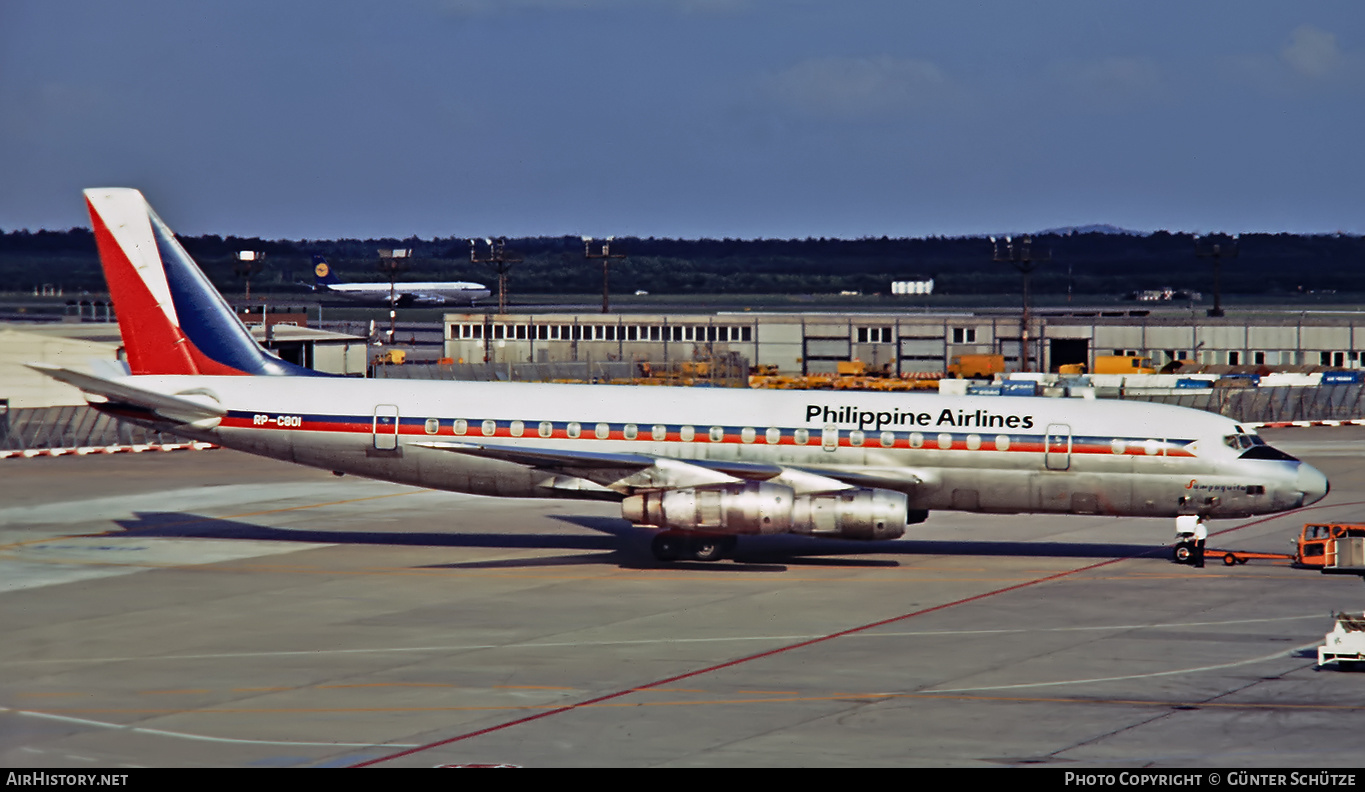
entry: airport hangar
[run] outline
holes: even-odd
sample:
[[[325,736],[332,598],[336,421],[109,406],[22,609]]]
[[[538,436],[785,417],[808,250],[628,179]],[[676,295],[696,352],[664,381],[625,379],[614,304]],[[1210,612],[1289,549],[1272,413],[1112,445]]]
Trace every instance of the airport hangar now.
[[[617,314],[583,313],[507,314],[452,313],[444,315],[444,356],[458,362],[535,363],[630,361],[670,362],[735,352],[757,366],[775,366],[780,374],[835,373],[839,361],[859,360],[873,367],[889,365],[889,373],[942,372],[953,355],[1002,354],[1008,370],[1020,370],[1021,322],[1017,312],[903,313],[767,313],[745,312],[704,314]],[[1061,364],[1091,363],[1095,355],[1149,355],[1157,367],[1174,358],[1211,365],[1365,367],[1365,315],[1348,312],[1261,312],[1233,317],[1190,316],[1190,311],[1107,310],[1037,311],[1030,318],[1028,333],[1030,370],[1056,371]]]

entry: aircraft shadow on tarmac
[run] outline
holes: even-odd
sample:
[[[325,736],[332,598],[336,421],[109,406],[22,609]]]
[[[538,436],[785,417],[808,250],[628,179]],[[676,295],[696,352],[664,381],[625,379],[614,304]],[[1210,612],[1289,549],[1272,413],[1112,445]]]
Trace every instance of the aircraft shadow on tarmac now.
[[[636,527],[622,519],[588,515],[551,515],[554,519],[597,533],[583,535],[552,533],[472,533],[453,530],[440,532],[348,531],[309,529],[286,529],[183,512],[135,512],[135,519],[114,521],[128,535],[143,537],[201,538],[359,545],[420,546],[458,548],[550,549],[584,552],[547,558],[506,559],[432,565],[424,568],[483,569],[616,563],[623,568],[686,568],[740,571],[783,571],[787,565],[885,567],[900,566],[899,556],[987,556],[1168,559],[1168,547],[1112,543],[928,540],[906,539],[866,542],[785,535],[742,538],[730,563],[683,562],[660,564],[649,551],[654,530]]]

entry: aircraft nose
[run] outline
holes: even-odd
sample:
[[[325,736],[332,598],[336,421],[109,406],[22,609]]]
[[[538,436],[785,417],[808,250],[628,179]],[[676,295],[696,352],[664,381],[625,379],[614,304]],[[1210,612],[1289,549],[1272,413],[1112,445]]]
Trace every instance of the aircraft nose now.
[[[1330,484],[1325,475],[1315,468],[1307,464],[1300,464],[1295,483],[1296,488],[1303,494],[1303,505],[1308,505],[1321,500],[1330,492]]]

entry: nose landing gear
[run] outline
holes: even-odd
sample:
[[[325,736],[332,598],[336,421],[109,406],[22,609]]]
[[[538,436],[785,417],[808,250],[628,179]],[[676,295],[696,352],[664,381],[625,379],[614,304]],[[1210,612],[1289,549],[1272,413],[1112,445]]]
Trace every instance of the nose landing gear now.
[[[1204,567],[1207,530],[1204,517],[1196,515],[1183,515],[1176,518],[1176,543],[1173,549],[1173,558],[1176,563],[1189,564],[1199,568]]]

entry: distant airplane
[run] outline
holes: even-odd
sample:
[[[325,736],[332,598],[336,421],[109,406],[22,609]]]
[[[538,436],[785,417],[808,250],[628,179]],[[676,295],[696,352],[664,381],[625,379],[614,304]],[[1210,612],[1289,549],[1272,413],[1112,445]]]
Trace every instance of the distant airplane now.
[[[482,284],[470,282],[398,282],[393,285],[392,294],[399,307],[414,305],[438,305],[456,301],[474,303],[491,295],[490,290]],[[388,304],[391,296],[391,288],[389,282],[344,283],[334,274],[323,256],[313,255],[314,282],[311,288],[318,293],[338,296],[348,299]]]
[[[137,190],[105,188],[85,191],[95,237],[126,347],[130,376],[107,378],[40,364],[31,367],[83,391],[92,407],[125,421],[251,453],[325,469],[430,488],[497,496],[618,500],[628,521],[657,530],[652,549],[659,560],[713,561],[730,554],[740,535],[783,534],[858,540],[896,539],[937,509],[999,514],[1024,512],[1173,518],[1177,534],[1176,559],[1201,558],[1205,519],[1276,513],[1315,503],[1329,492],[1322,472],[1274,448],[1228,417],[1182,407],[1120,400],[993,396],[333,378],[284,362],[261,348]]]

